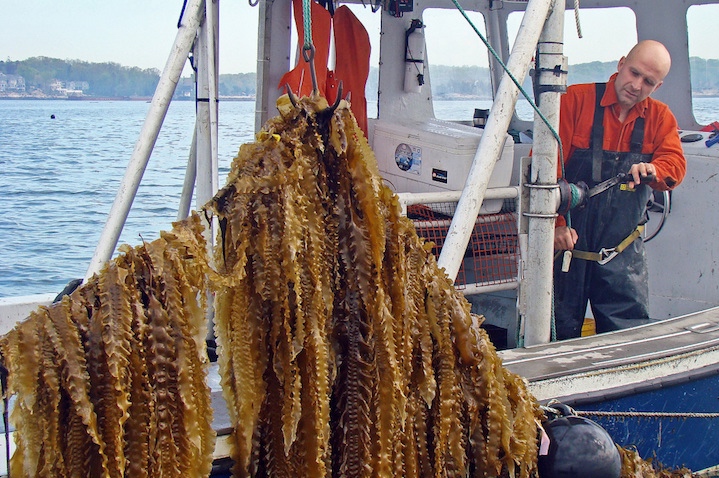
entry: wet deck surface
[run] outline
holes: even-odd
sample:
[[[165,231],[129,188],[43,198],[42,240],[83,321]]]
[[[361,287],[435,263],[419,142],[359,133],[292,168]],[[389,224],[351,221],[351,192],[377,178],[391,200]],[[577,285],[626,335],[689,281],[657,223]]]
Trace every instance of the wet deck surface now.
[[[610,368],[626,366],[642,361],[655,360],[719,347],[719,307],[700,312],[643,326],[604,334],[525,348],[505,350],[499,353],[505,367],[526,378],[531,382],[559,377],[572,373],[588,372]]]

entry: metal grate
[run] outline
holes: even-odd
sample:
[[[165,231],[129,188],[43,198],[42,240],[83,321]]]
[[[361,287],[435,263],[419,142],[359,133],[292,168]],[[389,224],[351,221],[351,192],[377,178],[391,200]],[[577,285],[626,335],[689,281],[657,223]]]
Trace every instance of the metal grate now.
[[[484,215],[480,215],[477,220],[455,282],[458,289],[464,289],[470,284],[482,286],[516,282],[520,255],[518,242],[516,213],[511,211]],[[435,244],[431,251],[438,257],[446,237],[456,205],[456,202],[441,203],[409,205],[407,209],[407,216],[413,220],[418,235]]]

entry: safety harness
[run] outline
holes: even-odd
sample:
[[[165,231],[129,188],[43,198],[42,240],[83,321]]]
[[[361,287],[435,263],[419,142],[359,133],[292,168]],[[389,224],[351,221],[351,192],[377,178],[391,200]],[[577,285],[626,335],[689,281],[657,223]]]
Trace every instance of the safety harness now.
[[[571,251],[573,258],[581,259],[590,261],[594,261],[602,265],[610,261],[620,253],[642,234],[645,226],[642,224],[636,227],[634,231],[623,240],[615,247],[607,248],[603,248],[598,252],[592,252],[575,250]]]
[[[592,178],[594,182],[600,182],[602,178],[603,137],[604,133],[603,126],[604,109],[600,103],[606,88],[606,83],[596,83],[596,100],[592,131]],[[574,258],[596,262],[603,266],[619,254],[643,233],[645,225],[641,224],[615,247],[603,248],[598,252],[593,252],[573,250],[568,258],[565,254],[565,260]],[[645,118],[641,117],[636,119],[630,140],[630,152],[640,154],[644,140]]]

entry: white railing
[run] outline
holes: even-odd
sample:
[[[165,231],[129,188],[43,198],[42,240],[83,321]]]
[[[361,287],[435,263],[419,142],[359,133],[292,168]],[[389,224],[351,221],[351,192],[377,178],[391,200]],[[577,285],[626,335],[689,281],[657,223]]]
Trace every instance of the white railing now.
[[[444,203],[457,203],[463,191],[441,191],[439,192],[415,193],[399,193],[398,196],[403,215],[407,215],[408,207],[412,205],[428,205]],[[480,282],[471,282],[456,285],[467,295],[516,289],[518,285],[518,275],[511,280]],[[516,186],[487,189],[483,200],[511,199],[518,200],[520,192],[520,187]],[[449,228],[452,218],[442,219],[420,220],[414,221],[415,227],[419,229],[428,228]],[[481,224],[496,220],[494,215],[489,216],[479,215],[475,221],[475,225]],[[520,259],[519,245],[516,258]],[[518,263],[516,271],[520,270]]]

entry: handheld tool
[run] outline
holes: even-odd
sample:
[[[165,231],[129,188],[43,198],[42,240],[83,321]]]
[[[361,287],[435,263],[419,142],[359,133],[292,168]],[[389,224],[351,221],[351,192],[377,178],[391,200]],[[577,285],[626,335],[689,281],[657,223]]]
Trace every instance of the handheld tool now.
[[[569,183],[561,177],[558,181],[560,193],[560,204],[557,211],[561,214],[564,214],[571,209],[586,206],[588,199],[609,189],[618,184],[632,182],[634,177],[627,173],[620,173],[615,176],[599,183],[590,189],[585,182],[580,181],[575,184]],[[640,176],[641,183],[649,183],[656,179],[654,175]]]

